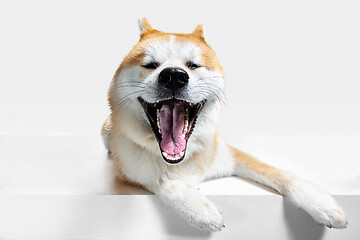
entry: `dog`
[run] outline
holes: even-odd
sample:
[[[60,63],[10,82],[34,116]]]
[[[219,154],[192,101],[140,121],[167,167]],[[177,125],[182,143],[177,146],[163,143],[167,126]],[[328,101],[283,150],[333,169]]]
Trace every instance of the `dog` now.
[[[114,76],[108,93],[108,97],[111,113],[102,127],[102,138],[114,162],[117,174],[120,179],[143,187],[155,194],[163,201],[171,206],[190,224],[200,229],[208,231],[220,231],[224,226],[222,216],[216,206],[198,190],[197,185],[208,179],[235,176],[256,182],[274,190],[311,215],[316,222],[330,228],[345,228],[347,224],[346,216],[335,200],[322,188],[314,184],[296,177],[291,173],[272,167],[225,143],[216,130],[217,121],[224,98],[224,74],[223,69],[214,51],[205,41],[203,26],[199,25],[190,34],[167,33],[154,29],[145,18],[139,20],[140,40],[122,61]]]

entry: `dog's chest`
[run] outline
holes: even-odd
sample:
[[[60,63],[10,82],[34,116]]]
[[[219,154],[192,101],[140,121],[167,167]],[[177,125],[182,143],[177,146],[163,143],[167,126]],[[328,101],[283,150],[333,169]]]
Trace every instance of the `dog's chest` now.
[[[126,138],[118,138],[115,151],[116,156],[115,161],[119,161],[118,164],[121,168],[122,173],[130,180],[147,187],[150,187],[172,179],[186,179],[187,182],[196,183],[201,181],[203,175],[189,162],[184,162],[180,165],[169,165],[162,159],[160,155],[158,156],[151,153],[146,149],[141,147],[130,140]]]

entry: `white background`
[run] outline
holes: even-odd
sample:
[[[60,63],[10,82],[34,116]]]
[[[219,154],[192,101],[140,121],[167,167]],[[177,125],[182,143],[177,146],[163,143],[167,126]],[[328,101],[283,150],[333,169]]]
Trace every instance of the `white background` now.
[[[144,227],[135,233],[154,238],[227,238],[236,234],[247,239],[259,239],[265,236],[276,239],[358,239],[359,233],[358,197],[359,191],[360,135],[360,3],[356,1],[169,1],[0,1],[0,207],[0,238],[63,239],[118,238],[121,234],[132,235],[139,225]],[[349,218],[350,227],[342,232],[317,226],[307,215],[282,201],[280,197],[234,177],[201,184],[201,191],[206,194],[231,195],[219,197],[218,206],[223,209],[227,227],[223,232],[215,234],[200,232],[188,225],[175,214],[168,211],[152,196],[118,196],[122,194],[140,193],[131,186],[123,186],[115,179],[112,163],[107,157],[100,138],[100,127],[109,113],[106,97],[109,84],[117,67],[139,38],[137,19],[146,16],[152,25],[160,30],[174,32],[190,32],[200,23],[205,24],[205,37],[216,52],[225,69],[227,101],[220,123],[220,131],[231,143],[261,159],[304,176],[308,173],[310,178],[315,178],[333,194],[347,195],[339,199]],[[244,194],[250,194],[246,200]]]
[[[205,24],[205,37],[217,53],[225,69],[227,100],[220,126],[223,135],[258,134],[360,134],[360,70],[360,10],[358,1],[245,1],[180,1],[173,3],[166,1],[7,1],[0,1],[0,24],[1,28],[0,47],[0,134],[69,134],[98,135],[103,121],[109,113],[106,97],[111,79],[121,60],[138,40],[137,19],[145,15],[154,27],[164,31],[177,32],[191,32],[199,22]]]

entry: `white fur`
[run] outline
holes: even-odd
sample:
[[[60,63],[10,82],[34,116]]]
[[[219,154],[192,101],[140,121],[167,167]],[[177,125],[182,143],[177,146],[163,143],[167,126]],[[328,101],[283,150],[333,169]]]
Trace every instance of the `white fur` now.
[[[343,211],[334,199],[321,187],[307,181],[296,178],[290,187],[290,191],[286,197],[290,199],[297,207],[303,209],[311,215],[315,221],[322,225],[326,226],[330,228],[341,228],[346,227],[347,223],[346,217]]]
[[[278,181],[274,181],[273,179],[261,174],[256,173],[252,170],[240,165],[235,168],[235,174],[240,177],[251,180],[271,188],[275,190],[291,201],[293,204],[309,213],[316,222],[330,228],[345,228],[348,223],[344,212],[334,199],[320,186],[297,177],[290,173],[281,170],[284,182]]]
[[[216,154],[214,163],[208,168],[205,175],[205,179],[210,179],[223,177],[227,177],[233,175],[235,170],[236,166],[226,144],[223,139],[219,137],[218,139],[217,152]]]
[[[305,181],[300,180],[283,171],[287,183],[278,182],[243,165],[235,162],[229,148],[222,139],[218,137],[215,156],[212,156],[212,151],[206,150],[205,161],[215,160],[207,165],[199,166],[196,160],[198,154],[213,142],[218,116],[221,109],[221,100],[224,83],[221,73],[204,68],[200,68],[192,71],[186,68],[184,62],[189,61],[200,62],[200,49],[193,42],[177,42],[175,36],[171,36],[170,41],[161,41],[149,42],[146,48],[146,57],[144,62],[155,60],[161,64],[158,68],[150,72],[139,66],[128,67],[122,70],[113,82],[111,87],[115,103],[119,103],[117,111],[119,114],[112,113],[112,125],[121,124],[116,126],[117,133],[103,134],[105,144],[117,158],[115,160],[117,166],[121,167],[121,171],[129,180],[142,185],[157,195],[166,203],[170,205],[191,224],[203,230],[218,231],[223,227],[223,220],[215,205],[199,192],[196,187],[201,182],[207,179],[235,175],[252,180],[272,188],[289,198],[295,205],[305,210],[319,223],[331,227],[341,228],[346,226],[347,222],[344,214],[333,198],[320,188]],[[180,99],[193,103],[197,103],[204,99],[208,100],[199,115],[195,129],[189,140],[185,158],[180,164],[170,165],[163,160],[160,154],[159,147],[144,111],[137,99],[140,95],[145,101],[153,103],[159,100],[154,91],[156,87],[159,73],[165,68],[170,66],[185,68],[189,76],[189,83]],[[213,86],[214,93],[201,91],[202,87]],[[110,147],[108,141],[110,135]]]
[[[196,187],[190,186],[185,182],[181,180],[173,180],[171,181],[167,181],[162,184],[161,183],[161,187],[157,187],[153,190],[155,194],[159,196],[163,201],[169,204],[182,216],[192,225],[199,228],[203,230],[218,231],[224,226],[222,217],[220,213],[214,204],[203,195],[199,191]]]

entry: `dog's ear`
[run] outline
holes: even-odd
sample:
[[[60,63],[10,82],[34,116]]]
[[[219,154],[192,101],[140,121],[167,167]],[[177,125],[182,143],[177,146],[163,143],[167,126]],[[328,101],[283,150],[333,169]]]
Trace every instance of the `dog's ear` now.
[[[140,35],[141,37],[147,33],[152,31],[154,30],[146,18],[145,17],[140,19],[139,18],[138,22],[140,33]]]
[[[201,38],[204,38],[204,29],[203,24],[199,24],[192,33],[192,34],[197,36]]]

